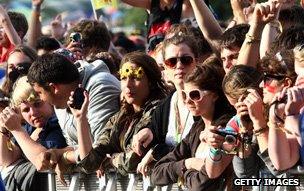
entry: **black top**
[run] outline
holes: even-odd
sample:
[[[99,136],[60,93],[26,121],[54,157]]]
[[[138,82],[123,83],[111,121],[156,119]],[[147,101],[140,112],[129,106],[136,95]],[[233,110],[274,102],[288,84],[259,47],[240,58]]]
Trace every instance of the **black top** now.
[[[179,23],[180,21],[182,10],[183,0],[175,0],[175,1],[171,9],[167,9],[163,10],[160,7],[160,0],[152,0],[151,2],[150,11],[150,15],[149,13],[147,24],[148,22],[148,33],[147,37],[149,47],[147,48],[150,50],[154,50],[155,46],[164,39],[165,33],[170,27],[173,24]]]

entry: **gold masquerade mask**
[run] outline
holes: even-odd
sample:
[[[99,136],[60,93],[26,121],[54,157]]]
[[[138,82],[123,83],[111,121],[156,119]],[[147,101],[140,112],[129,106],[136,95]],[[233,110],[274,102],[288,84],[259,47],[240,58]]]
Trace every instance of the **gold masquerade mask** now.
[[[141,79],[143,77],[144,71],[142,67],[131,67],[133,66],[129,63],[125,63],[119,71],[120,76],[120,80],[121,79],[129,77],[132,77],[137,79]]]

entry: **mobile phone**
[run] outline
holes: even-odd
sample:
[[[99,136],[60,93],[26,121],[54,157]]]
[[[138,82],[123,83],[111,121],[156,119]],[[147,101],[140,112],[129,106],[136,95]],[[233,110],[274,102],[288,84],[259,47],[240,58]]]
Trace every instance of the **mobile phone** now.
[[[82,105],[84,101],[84,93],[85,89],[83,88],[78,87],[78,89],[77,87],[74,91],[73,98],[73,103],[69,106],[75,109],[79,109],[77,110],[81,109]]]
[[[82,39],[82,37],[81,33],[77,32],[73,32],[70,34],[70,38],[72,42],[79,42],[80,43]]]

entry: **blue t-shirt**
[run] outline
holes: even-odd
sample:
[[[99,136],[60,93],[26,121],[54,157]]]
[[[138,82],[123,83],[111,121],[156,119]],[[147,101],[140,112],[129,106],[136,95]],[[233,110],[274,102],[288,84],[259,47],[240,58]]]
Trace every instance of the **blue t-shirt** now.
[[[64,137],[56,116],[57,115],[53,115],[47,122],[47,123],[39,134],[39,138],[38,138],[37,142],[44,146],[44,147],[48,149],[53,148],[63,148],[67,146],[65,137]],[[24,126],[25,130],[27,131],[30,136],[36,128],[33,127],[27,123]]]
[[[0,191],[5,191],[5,189],[4,184],[0,173]]]
[[[66,140],[64,136],[63,135],[62,131],[58,122],[58,120],[55,114],[47,121],[47,123],[43,128],[41,132],[39,133],[39,137],[37,141],[39,143],[43,146],[48,149],[53,148],[63,148],[67,146]],[[34,131],[36,128],[27,123],[24,124],[23,127],[30,136]],[[15,139],[13,139],[14,143],[18,145],[19,147],[19,145]]]

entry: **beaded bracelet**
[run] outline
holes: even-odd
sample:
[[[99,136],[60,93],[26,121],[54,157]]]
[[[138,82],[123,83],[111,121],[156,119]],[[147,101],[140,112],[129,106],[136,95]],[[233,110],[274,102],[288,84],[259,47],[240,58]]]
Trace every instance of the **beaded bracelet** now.
[[[210,148],[209,153],[209,157],[212,161],[213,162],[217,162],[221,161],[222,157],[222,152],[218,149]]]
[[[250,44],[254,43],[258,43],[262,40],[260,38],[256,38],[252,36],[247,33],[246,35],[247,43]]]
[[[35,11],[40,12],[41,8],[39,4],[39,6],[35,5],[32,5],[32,10]]]
[[[4,132],[5,131],[0,130],[0,133],[9,138],[10,138],[10,133],[8,131]]]
[[[268,130],[268,126],[264,126],[266,127],[263,127],[259,129],[253,131],[253,133],[255,136],[259,136],[260,135]]]

